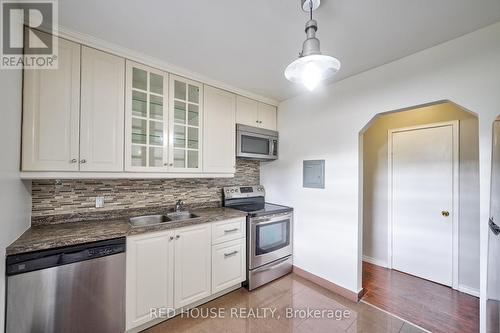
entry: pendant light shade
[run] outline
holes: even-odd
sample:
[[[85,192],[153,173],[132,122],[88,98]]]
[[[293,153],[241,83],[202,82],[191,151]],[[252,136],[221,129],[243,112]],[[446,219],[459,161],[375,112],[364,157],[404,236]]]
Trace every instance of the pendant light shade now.
[[[326,55],[316,54],[307,56],[300,57],[287,66],[285,73],[285,77],[290,81],[296,83],[302,83],[307,89],[311,91],[322,81],[330,78],[334,76],[340,68],[340,63],[336,58]]]
[[[315,35],[318,28],[316,21],[312,19],[312,11],[319,6],[319,0],[302,0],[302,8],[309,7],[310,17],[306,24],[305,29],[307,37],[303,44],[302,50],[299,55],[299,58],[294,61],[285,68],[285,77],[290,81],[296,83],[302,83],[307,89],[311,91],[322,81],[332,78],[340,68],[340,61],[333,57],[321,54],[319,41]]]

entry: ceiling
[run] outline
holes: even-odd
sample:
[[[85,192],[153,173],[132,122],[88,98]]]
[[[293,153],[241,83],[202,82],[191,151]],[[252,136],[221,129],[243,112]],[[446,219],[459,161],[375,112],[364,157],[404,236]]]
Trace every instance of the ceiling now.
[[[64,27],[96,37],[142,53],[236,87],[280,101],[305,91],[302,87],[290,83],[284,77],[283,72],[286,65],[296,58],[305,37],[303,28],[308,15],[300,10],[299,0],[87,0],[59,0],[59,23]],[[500,20],[500,0],[322,0],[321,7],[313,13],[319,24],[318,34],[323,54],[335,56],[341,61],[342,67],[335,79],[339,80],[392,61],[481,28]]]

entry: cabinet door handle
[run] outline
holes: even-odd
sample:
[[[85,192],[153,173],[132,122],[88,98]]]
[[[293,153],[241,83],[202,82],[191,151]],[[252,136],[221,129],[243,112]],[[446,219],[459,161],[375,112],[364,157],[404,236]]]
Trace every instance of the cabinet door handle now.
[[[80,162],[81,163],[83,164],[87,162],[85,159],[81,159]]]
[[[176,237],[174,238],[179,239],[180,237],[180,235],[176,235]]]
[[[72,159],[71,158],[70,163],[77,163],[78,160],[76,159]]]
[[[238,253],[238,251],[234,250],[236,251],[233,251],[229,253],[224,253],[224,257],[226,257],[226,258],[234,255]]]
[[[239,230],[239,228],[232,228],[234,229],[229,229],[223,231],[226,233],[234,232]]]
[[[170,236],[169,240],[170,238],[170,241],[174,240],[174,236]]]
[[[489,220],[489,226],[494,235],[499,235],[500,233],[500,228],[494,221],[493,217],[492,216]]]

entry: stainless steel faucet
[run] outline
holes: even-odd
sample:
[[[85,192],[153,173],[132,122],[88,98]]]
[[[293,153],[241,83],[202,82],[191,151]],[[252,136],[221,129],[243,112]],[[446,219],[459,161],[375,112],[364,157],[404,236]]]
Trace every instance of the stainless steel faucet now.
[[[175,205],[175,212],[180,212],[182,211],[184,206],[184,202],[182,200],[178,200]]]

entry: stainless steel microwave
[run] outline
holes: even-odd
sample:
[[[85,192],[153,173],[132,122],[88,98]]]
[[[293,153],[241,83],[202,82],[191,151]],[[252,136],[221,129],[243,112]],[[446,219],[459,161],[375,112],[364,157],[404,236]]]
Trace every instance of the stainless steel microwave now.
[[[278,132],[260,128],[237,124],[236,133],[237,134],[236,141],[236,156],[242,158],[261,160],[274,160],[278,158]]]

